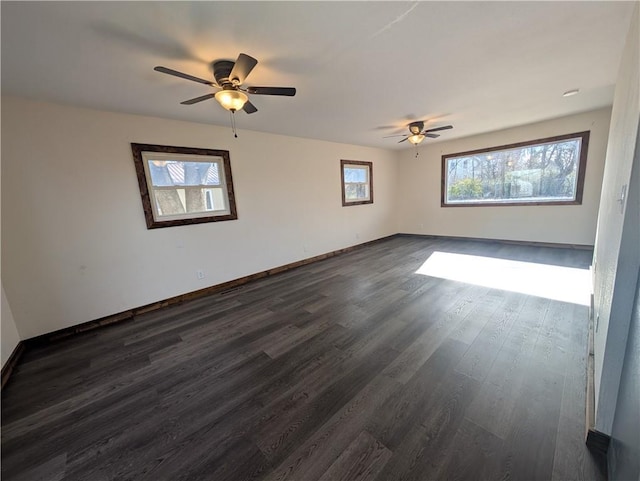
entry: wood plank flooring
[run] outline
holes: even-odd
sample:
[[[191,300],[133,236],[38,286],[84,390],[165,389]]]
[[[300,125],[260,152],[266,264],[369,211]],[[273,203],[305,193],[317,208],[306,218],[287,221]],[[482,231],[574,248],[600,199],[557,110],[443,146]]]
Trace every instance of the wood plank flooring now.
[[[417,274],[418,267],[435,251],[458,253],[583,268],[589,266],[592,252],[456,240],[397,237],[221,293],[136,317],[129,321],[25,352],[2,395],[2,480],[322,480],[533,480],[604,479],[601,467],[583,444],[588,307]]]

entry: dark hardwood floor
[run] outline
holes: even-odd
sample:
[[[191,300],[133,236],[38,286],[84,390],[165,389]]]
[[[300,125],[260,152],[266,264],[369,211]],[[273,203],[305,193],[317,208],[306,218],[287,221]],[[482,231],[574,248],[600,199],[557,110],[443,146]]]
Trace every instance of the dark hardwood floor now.
[[[240,288],[143,315],[132,320],[25,352],[2,394],[2,480],[339,480],[534,480],[605,479],[583,442],[586,374],[587,306],[417,274],[418,269],[434,250],[587,269],[592,255],[588,251],[409,237],[395,237],[330,259],[247,284]]]

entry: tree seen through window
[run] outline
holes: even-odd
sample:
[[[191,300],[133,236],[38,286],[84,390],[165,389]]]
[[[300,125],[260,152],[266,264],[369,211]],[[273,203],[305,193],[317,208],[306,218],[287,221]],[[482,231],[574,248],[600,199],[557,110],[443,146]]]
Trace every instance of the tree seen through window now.
[[[578,134],[520,144],[464,153],[443,156],[443,173],[445,177],[443,197],[443,205],[460,204],[464,205],[479,204],[546,203],[580,203],[582,187],[579,181],[583,181],[588,139],[588,131]]]

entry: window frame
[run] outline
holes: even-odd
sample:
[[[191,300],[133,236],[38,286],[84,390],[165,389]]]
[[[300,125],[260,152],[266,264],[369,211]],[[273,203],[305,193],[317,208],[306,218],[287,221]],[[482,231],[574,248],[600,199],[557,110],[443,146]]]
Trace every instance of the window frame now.
[[[348,206],[368,204],[372,204],[374,199],[373,180],[373,162],[369,161],[364,161],[346,160],[342,159],[340,162],[341,182],[342,200],[342,206]],[[351,201],[346,198],[346,184],[368,184],[369,192],[369,198],[365,200],[355,200]],[[345,182],[345,168],[349,168],[347,167],[352,166],[356,168],[366,168],[367,174],[367,182],[363,183],[359,183]]]
[[[539,206],[562,205],[581,205],[583,194],[589,143],[590,131],[583,131],[574,133],[497,146],[456,153],[442,155],[441,170],[441,207],[484,207],[517,206]],[[565,141],[572,139],[581,139],[577,173],[575,199],[569,200],[529,201],[517,201],[513,202],[503,201],[497,201],[458,203],[446,203],[447,176],[447,160],[451,158],[468,156],[532,146]]]
[[[131,143],[131,146],[147,228],[149,229],[234,220],[238,218],[235,200],[229,151],[199,148],[184,147],[149,144]],[[157,217],[152,198],[155,189],[152,185],[145,156],[146,153],[154,154],[173,154],[174,160],[205,162],[207,157],[211,158],[210,162],[215,162],[219,164],[219,172],[224,176],[222,187],[204,186],[208,188],[221,188],[226,194],[228,207],[223,214],[210,214],[215,211],[206,211],[195,213],[192,217],[170,218],[162,219]],[[202,190],[203,186],[196,187],[192,187]],[[190,186],[183,186],[186,191]]]

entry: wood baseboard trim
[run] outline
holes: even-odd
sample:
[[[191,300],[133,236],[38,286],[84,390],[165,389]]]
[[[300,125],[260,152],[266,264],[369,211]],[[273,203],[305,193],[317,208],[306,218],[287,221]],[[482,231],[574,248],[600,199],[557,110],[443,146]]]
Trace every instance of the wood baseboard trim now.
[[[6,384],[19,358],[25,350],[34,346],[40,346],[63,340],[82,333],[114,324],[131,320],[138,315],[205,296],[231,290],[237,288],[255,280],[281,273],[342,254],[396,237],[413,237],[488,242],[495,242],[508,244],[571,248],[578,249],[592,249],[594,246],[586,246],[489,239],[415,234],[397,233],[377,239],[358,244],[270,269],[187,293],[149,304],[58,330],[21,341],[18,346],[2,369],[2,387]]]
[[[3,389],[8,381],[12,373],[20,358],[24,352],[26,347],[24,342],[20,341],[14,349],[9,357],[7,361],[4,365],[1,370],[1,384],[0,388]]]
[[[603,455],[606,457],[610,441],[610,436],[595,430],[589,429],[587,432],[586,444],[589,449],[593,451]]]
[[[330,252],[273,268],[236,279],[218,284],[153,303],[131,309],[95,320],[89,321],[31,338],[24,341],[28,347],[44,345],[71,337],[91,330],[108,326],[117,323],[131,320],[134,316],[153,311],[208,295],[219,293],[240,287],[250,282],[284,272],[342,254],[396,237],[396,234],[388,236]]]
[[[496,243],[537,247],[547,247],[571,249],[584,250],[593,250],[595,246],[591,245],[555,243],[543,242],[500,239],[479,238],[456,236],[448,236],[425,234],[398,233],[397,236],[406,237],[414,237],[447,240],[453,240]]]

